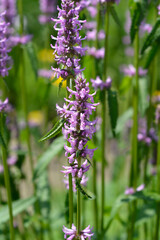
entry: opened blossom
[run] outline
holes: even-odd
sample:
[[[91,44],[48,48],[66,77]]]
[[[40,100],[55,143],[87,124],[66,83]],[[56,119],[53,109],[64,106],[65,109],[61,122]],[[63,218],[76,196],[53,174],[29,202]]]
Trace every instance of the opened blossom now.
[[[91,82],[94,89],[96,90],[100,89],[101,90],[107,89],[106,90],[111,88],[112,80],[109,76],[104,83],[103,81],[102,81],[98,75],[97,77],[94,81],[94,79],[91,79]]]
[[[126,65],[121,66],[121,71],[126,75],[131,77],[135,76],[136,72],[136,70],[134,66],[130,64],[131,65],[125,66]],[[147,74],[148,70],[146,69],[141,68],[143,67],[139,67],[138,74],[139,72],[139,76],[145,76]]]
[[[72,228],[70,229],[69,229],[64,226],[63,227],[63,231],[65,235],[64,236],[65,239],[69,240],[76,239],[80,240],[84,240],[86,239],[91,240],[91,238],[94,234],[92,232],[92,228],[90,228],[90,225],[83,230],[78,234],[77,230],[74,224],[72,224]]]
[[[88,177],[87,177],[84,175],[83,175],[81,180],[80,183],[82,186],[86,187],[88,179]],[[64,179],[64,181],[66,189],[69,189],[69,181],[68,174]],[[76,192],[76,184],[75,179],[76,178],[72,177],[72,184],[73,192]]]

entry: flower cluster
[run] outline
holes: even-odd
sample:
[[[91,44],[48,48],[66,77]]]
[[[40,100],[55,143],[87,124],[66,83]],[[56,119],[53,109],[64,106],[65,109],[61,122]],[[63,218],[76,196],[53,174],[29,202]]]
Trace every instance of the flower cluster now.
[[[74,224],[72,224],[72,228],[70,229],[69,229],[64,226],[63,227],[63,231],[65,235],[64,236],[65,239],[70,240],[76,239],[80,240],[84,240],[86,239],[91,240],[91,238],[94,234],[92,232],[92,227],[90,230],[90,225],[83,230],[81,231],[80,232],[78,235],[77,230]]]
[[[16,16],[16,0],[1,0],[0,3],[0,12],[2,12],[6,11],[5,19],[11,24],[13,24],[14,17]]]
[[[136,188],[136,191],[135,189],[131,187],[126,189],[125,191],[125,195],[131,195],[135,193],[135,192],[139,192],[143,190],[145,187],[144,183],[143,185],[142,183],[140,186]]]
[[[94,47],[90,47],[92,48],[87,48],[87,53],[92,56],[96,58],[97,59],[103,59],[105,54],[105,49],[103,48],[97,49]]]
[[[70,145],[70,146],[65,145],[64,147],[66,151],[65,154],[68,158],[68,163],[69,161],[70,166],[64,166],[64,171],[62,171],[66,176],[71,172],[72,176],[81,180],[84,173],[88,171],[90,166],[88,163],[87,157],[92,158],[95,149],[88,149],[87,143],[89,139],[91,139],[93,134],[96,130],[95,127],[96,121],[90,121],[89,118],[92,113],[96,108],[97,104],[94,103],[93,96],[95,94],[89,94],[89,85],[80,73],[75,81],[75,90],[67,89],[70,93],[69,99],[65,99],[66,103],[62,108],[57,105],[57,111],[60,116],[65,120],[64,128],[63,129],[63,133]],[[79,166],[79,159],[84,159],[84,160]],[[73,96],[75,100],[68,100],[72,98]]]
[[[130,64],[131,65],[125,66],[126,65],[121,66],[121,71],[126,75],[131,77],[135,76],[136,72],[136,70],[134,66]],[[144,68],[139,67],[139,71],[137,72],[139,72],[139,76],[145,76],[147,73],[148,72],[147,69],[142,69]]]
[[[119,4],[120,0],[101,0],[102,3],[107,2]]]
[[[4,100],[4,101],[3,103],[0,99],[0,112],[2,112],[7,111],[7,110],[9,106],[8,102],[8,98]]]
[[[7,76],[8,76],[8,71],[10,68],[8,66],[11,59],[8,55],[9,50],[10,51],[7,46],[7,41],[8,41],[6,37],[6,34],[7,28],[9,24],[6,23],[4,18],[5,16],[5,12],[4,12],[0,14],[0,76],[4,77]]]
[[[83,175],[81,180],[80,183],[82,186],[86,187],[88,179],[88,177],[87,177],[84,175]],[[66,189],[69,189],[69,181],[68,174],[64,179],[64,184],[65,182]],[[76,185],[75,178],[72,178],[72,184],[73,192],[76,192]]]
[[[55,46],[51,45],[52,48],[55,49],[55,60],[57,61],[58,65],[62,63],[62,69],[58,68],[56,69],[52,67],[52,70],[56,72],[59,79],[60,75],[63,79],[67,79],[70,76],[74,77],[74,76],[82,71],[80,68],[79,61],[80,61],[79,57],[84,55],[86,49],[82,47],[82,40],[83,40],[79,34],[80,30],[82,29],[82,25],[80,25],[86,21],[80,21],[79,18],[79,8],[77,5],[76,9],[73,1],[66,0],[62,0],[61,6],[62,8],[57,7],[59,11],[58,18],[59,19],[53,19],[51,20],[55,22],[54,29],[58,31],[58,33],[57,37],[51,36],[53,40],[56,40]]]
[[[101,91],[105,89],[106,89],[106,90],[111,88],[112,80],[109,76],[106,80],[106,82],[103,82],[98,75],[97,77],[94,81],[94,79],[91,79],[92,85],[95,90],[96,90],[100,89]]]
[[[156,122],[158,124],[160,124],[160,104],[158,104],[156,108],[156,114],[155,112]]]
[[[56,1],[54,0],[40,0],[40,9],[43,14],[41,15],[40,15],[39,19],[40,23],[44,24],[45,23],[50,21],[51,15],[52,14],[55,12]]]
[[[158,10],[158,15],[160,15],[160,6],[159,4],[157,8]]]
[[[16,156],[12,156],[8,158],[7,161],[8,166],[14,166],[15,165],[17,161],[17,157]],[[3,165],[0,164],[0,174],[4,172],[4,168]]]

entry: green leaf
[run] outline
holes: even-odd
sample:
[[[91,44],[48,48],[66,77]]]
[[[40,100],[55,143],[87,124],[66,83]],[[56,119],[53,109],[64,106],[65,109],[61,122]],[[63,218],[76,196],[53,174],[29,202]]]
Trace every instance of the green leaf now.
[[[13,215],[14,217],[18,215],[20,213],[26,210],[27,210],[27,208],[35,203],[37,199],[35,196],[32,196],[32,197],[25,199],[21,199],[13,202],[12,205],[13,211]],[[9,215],[8,206],[3,206],[2,208],[1,206],[0,213],[0,224],[4,223],[9,220]]]
[[[143,13],[141,6],[142,5],[138,2],[136,2],[135,5],[133,13],[132,22],[131,26],[130,33],[131,42],[133,42],[136,34],[142,21],[144,16]]]
[[[32,68],[35,75],[36,80],[38,77],[38,62],[34,46],[32,42],[30,42],[26,45],[25,45],[28,56],[29,57]]]
[[[0,131],[0,145],[2,145],[6,150],[7,148],[7,147],[5,143],[4,139]]]
[[[157,40],[158,37],[160,37],[160,33],[159,31],[157,32],[158,27],[159,29],[160,23],[160,18],[158,18],[152,30],[148,36],[147,37],[143,45],[141,52],[142,55],[146,49],[150,46],[151,46],[154,41]]]
[[[60,119],[48,133],[38,141],[41,141],[39,142],[44,141],[50,139],[54,137],[58,134],[59,134],[64,124],[65,120],[64,119]]]
[[[125,76],[122,81],[119,88],[120,94],[122,94],[122,95],[128,91],[131,87],[132,85],[131,84],[132,78],[128,76]]]
[[[110,7],[110,12],[116,24],[120,27],[121,27],[121,23],[117,13],[113,5]]]
[[[81,185],[78,179],[76,179],[76,185],[77,189],[79,189],[82,194],[88,199],[95,199],[95,195],[89,191],[87,190],[89,189],[87,189]]]
[[[152,62],[154,58],[158,52],[159,48],[159,45],[156,41],[152,46],[152,48],[151,48],[147,57],[146,64],[145,62],[145,67],[143,68],[147,69],[151,66],[150,65]]]
[[[60,153],[63,149],[64,148],[64,144],[65,142],[63,137],[57,137],[59,138],[55,139],[46,151],[46,152],[43,153],[39,159],[39,160],[34,170],[34,177],[33,177],[35,181],[43,172],[44,171],[45,171],[48,165],[56,155]]]
[[[36,181],[36,194],[40,209],[41,220],[42,226],[43,231],[45,231],[45,235],[48,235],[49,233],[50,218],[51,206],[50,200],[51,198],[51,193],[48,179],[47,172],[48,171],[43,171],[43,173],[39,176],[38,181]]]
[[[128,110],[121,115],[118,119],[116,129],[116,134],[118,134],[122,132],[123,132],[124,126],[125,128],[126,123],[130,118],[131,120],[131,118],[133,115],[133,110],[134,109],[130,108]]]
[[[156,205],[153,201],[152,203],[146,204],[141,207],[142,208],[137,209],[137,214],[138,212],[137,216],[136,221],[135,223],[137,227],[138,226],[147,222],[151,220],[151,218],[155,216],[156,214]]]
[[[113,134],[114,138],[115,136],[115,130],[117,122],[118,116],[118,107],[117,92],[110,90],[108,92],[108,100],[109,112],[111,125]]]
[[[143,78],[142,77],[139,81],[139,98],[140,102],[139,100],[140,113],[143,118],[145,113],[145,112],[149,104],[149,102],[147,100],[148,94],[147,83],[147,79]]]

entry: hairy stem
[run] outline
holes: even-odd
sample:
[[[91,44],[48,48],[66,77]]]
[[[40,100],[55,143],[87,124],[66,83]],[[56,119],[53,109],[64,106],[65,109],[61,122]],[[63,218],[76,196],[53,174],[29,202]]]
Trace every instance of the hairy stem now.
[[[104,214],[105,196],[105,161],[106,145],[105,147],[106,139],[106,91],[102,91],[102,130],[101,136],[102,142],[101,141],[102,146],[101,151],[102,151],[101,155],[102,157],[101,176],[102,185],[101,190],[101,233],[103,232],[104,226]],[[106,3],[107,7],[105,17],[105,35],[106,33],[105,40],[105,53],[104,62],[103,77],[103,81],[106,81],[107,76],[108,60],[108,43],[109,25],[109,5],[110,4]]]
[[[9,175],[7,161],[7,152],[6,148],[2,145],[2,158],[4,170],[4,173],[5,185],[7,192],[7,200],[9,211],[10,221],[9,219],[10,229],[10,239],[12,240],[16,239],[14,237],[14,232],[13,219],[12,202],[11,191]],[[3,122],[3,115],[2,113],[0,117],[1,123],[1,133],[3,137],[3,127],[4,129]]]
[[[160,195],[160,122],[158,125],[158,139],[157,154],[157,191]],[[158,201],[157,206],[157,214],[156,225],[155,240],[158,240],[159,238],[159,233],[160,217],[160,204]]]

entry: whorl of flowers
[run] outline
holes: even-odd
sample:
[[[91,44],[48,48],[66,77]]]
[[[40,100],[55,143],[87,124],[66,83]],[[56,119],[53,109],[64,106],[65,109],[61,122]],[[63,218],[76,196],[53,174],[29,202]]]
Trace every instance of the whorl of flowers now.
[[[4,12],[0,14],[0,76],[4,77],[7,76],[8,76],[8,70],[11,69],[7,66],[9,65],[9,61],[11,60],[9,56],[8,57],[8,52],[10,51],[7,46],[7,41],[8,41],[6,37],[6,34],[7,28],[9,24],[5,22],[4,16],[5,18],[5,12]]]
[[[102,3],[107,2],[119,4],[120,0],[101,0]]]
[[[11,24],[13,23],[14,18],[16,15],[16,0],[1,0],[0,3],[0,12],[2,12],[6,11],[6,13],[5,17],[7,21]]]
[[[94,81],[94,79],[91,79],[92,85],[92,87],[96,90],[100,89],[102,91],[103,90],[107,90],[111,88],[112,82],[112,80],[109,76],[106,80],[106,82],[103,82],[98,75],[97,77]]]
[[[158,15],[160,15],[160,3],[157,8],[158,10]]]
[[[156,114],[155,112],[156,122],[158,124],[160,124],[160,104],[158,104],[156,108]]]
[[[56,0],[40,0],[40,9],[42,13],[42,15],[40,15],[39,19],[40,23],[45,23],[50,21],[51,15],[52,14],[55,12],[56,8],[55,9],[56,4]]]
[[[62,69],[58,68],[56,69],[52,67],[52,68],[57,74],[58,79],[60,76],[64,79],[67,79],[67,77],[72,76],[81,72],[82,71],[80,68],[79,61],[80,61],[79,57],[84,55],[86,49],[82,47],[82,40],[83,40],[79,34],[79,32],[82,28],[81,24],[85,22],[86,21],[80,21],[79,18],[79,7],[74,8],[76,7],[73,1],[67,0],[62,0],[61,6],[62,8],[61,10],[58,6],[57,8],[59,12],[58,17],[58,19],[53,19],[51,20],[55,22],[54,29],[58,31],[58,33],[57,37],[52,36],[51,35],[52,39],[56,40],[55,46],[51,45],[52,48],[55,49],[55,60],[57,61],[58,65],[62,63]]]
[[[92,232],[92,227],[90,230],[90,225],[83,230],[81,231],[80,232],[78,235],[77,230],[74,224],[72,224],[72,228],[70,229],[69,229],[64,226],[63,227],[63,231],[65,235],[64,236],[65,239],[70,240],[76,239],[80,240],[84,240],[86,239],[91,240],[91,238],[94,234]]]
[[[5,102],[1,101],[1,98],[0,101],[0,113],[3,112],[7,111],[9,109],[8,98],[7,98],[3,101]]]
[[[89,94],[89,85],[80,73],[75,82],[75,90],[67,89],[70,93],[69,99],[74,98],[74,100],[65,99],[66,103],[62,108],[57,105],[57,111],[64,120],[65,118],[65,125],[64,123],[63,133],[70,145],[70,147],[66,145],[64,147],[66,151],[65,154],[68,158],[68,163],[69,161],[70,166],[64,166],[65,171],[61,171],[67,176],[70,172],[74,178],[82,179],[83,174],[89,170],[90,164],[88,162],[87,157],[92,158],[95,149],[88,149],[87,143],[89,139],[91,139],[95,131],[95,125],[96,121],[90,121],[89,118],[92,113],[92,111],[96,109],[97,104],[94,103],[93,96],[95,94]],[[79,158],[83,159],[82,163],[79,167]]]

